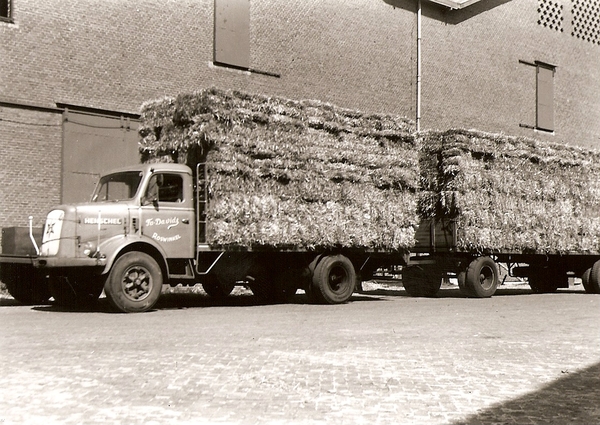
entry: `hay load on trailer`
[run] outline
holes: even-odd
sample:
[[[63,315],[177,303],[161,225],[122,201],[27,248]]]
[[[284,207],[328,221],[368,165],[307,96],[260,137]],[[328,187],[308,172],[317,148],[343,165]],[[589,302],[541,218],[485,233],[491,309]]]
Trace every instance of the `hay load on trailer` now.
[[[462,130],[428,133],[423,140],[422,172],[423,192],[420,197],[419,208],[423,218],[440,218],[457,220],[458,249],[479,252],[514,252],[547,254],[586,253],[600,253],[600,216],[597,209],[600,204],[600,153],[567,145],[543,142],[526,138]]]
[[[600,153],[568,145],[469,130],[430,131],[421,137],[421,192],[419,198],[419,212],[424,222],[417,237],[417,245],[429,252],[447,252],[454,261],[454,268],[468,295],[489,296],[495,291],[497,269],[487,254],[502,262],[527,263],[528,267],[515,268],[515,273],[528,277],[531,287],[538,292],[550,292],[568,284],[567,275],[582,277],[600,256],[600,218],[598,211],[600,200]]]
[[[298,101],[211,88],[192,93],[148,102],[142,107],[141,148],[143,161],[161,161],[185,163],[194,169],[197,163],[206,163],[209,189],[206,242],[216,248],[315,250],[341,249],[402,252],[413,246],[415,230],[418,225],[417,202],[419,180],[418,153],[412,133],[414,129],[411,120],[391,115],[366,114],[313,100]]]

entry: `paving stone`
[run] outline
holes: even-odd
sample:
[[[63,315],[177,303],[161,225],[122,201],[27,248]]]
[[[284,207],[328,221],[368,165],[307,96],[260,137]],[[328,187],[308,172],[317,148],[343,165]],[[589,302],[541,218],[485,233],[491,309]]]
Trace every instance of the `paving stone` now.
[[[301,299],[290,305],[261,306],[233,299],[224,306],[199,297],[196,306],[185,301],[186,308],[177,308],[175,299],[151,312],[134,315],[109,314],[102,302],[94,312],[68,312],[51,306],[29,307],[0,304],[0,335],[2,370],[0,377],[0,423],[5,424],[276,424],[375,424],[600,423],[600,402],[600,297],[572,289],[555,294],[536,295],[511,289],[510,293],[480,300],[465,299],[450,289],[434,299],[409,298],[398,290],[355,296],[350,303],[338,306],[310,306]]]

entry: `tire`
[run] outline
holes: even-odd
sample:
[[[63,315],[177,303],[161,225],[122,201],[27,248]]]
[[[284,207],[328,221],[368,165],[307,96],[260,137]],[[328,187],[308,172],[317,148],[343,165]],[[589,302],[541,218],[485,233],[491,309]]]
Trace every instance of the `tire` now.
[[[470,262],[464,274],[459,272],[459,287],[466,296],[477,298],[487,298],[493,296],[497,289],[499,281],[499,275],[496,263],[491,257],[479,257]]]
[[[600,260],[595,262],[591,269],[589,277],[589,291],[587,287],[585,291],[589,293],[600,294]]]
[[[356,284],[356,273],[352,262],[346,257],[342,255],[330,255],[321,257],[314,267],[311,288],[311,298],[320,303],[333,304],[339,304],[347,302],[351,297],[354,292]]]
[[[224,284],[219,281],[217,277],[211,276],[207,276],[202,284],[204,291],[211,297],[217,299],[221,299],[225,298],[230,295],[234,288],[236,283]]]
[[[587,268],[584,272],[581,277],[582,283],[586,293],[595,293],[591,284],[590,280],[592,268]]]
[[[67,307],[74,307],[91,306],[97,301],[101,294],[103,289],[103,276],[87,276],[83,274],[77,275],[73,275],[66,276],[51,275],[48,284],[50,293],[54,299],[56,304]]]
[[[27,305],[47,304],[50,297],[50,293],[46,276],[42,274],[31,265],[5,264],[0,265],[0,279],[5,285],[8,291],[13,298],[22,304]]]
[[[161,269],[157,262],[148,254],[133,251],[126,253],[115,261],[104,286],[104,290],[109,303],[115,310],[126,313],[144,312],[150,310],[157,302],[161,293],[163,281],[163,277]]]
[[[441,286],[442,273],[436,270],[435,267],[429,267],[423,268],[419,266],[410,266],[402,269],[402,284],[407,294],[413,297],[435,297],[437,294]]]

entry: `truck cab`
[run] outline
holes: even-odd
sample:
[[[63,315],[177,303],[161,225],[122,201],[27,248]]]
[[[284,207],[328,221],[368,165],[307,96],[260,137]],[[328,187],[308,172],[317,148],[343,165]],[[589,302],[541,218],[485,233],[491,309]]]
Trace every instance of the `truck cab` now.
[[[40,254],[35,260],[37,267],[64,267],[91,266],[101,268],[101,273],[109,270],[118,253],[129,245],[142,243],[160,252],[164,258],[194,258],[195,247],[194,195],[191,170],[186,166],[178,164],[147,164],[113,171],[101,177],[89,203],[58,206],[48,213],[43,232]]]
[[[154,163],[123,168],[107,173],[101,177],[89,202],[56,206],[48,213],[42,230],[33,229],[30,223],[28,238],[22,227],[6,234],[15,236],[10,240],[3,238],[3,251],[0,257],[0,278],[15,298],[25,303],[44,302],[52,296],[57,303],[67,305],[88,303],[97,299],[104,290],[111,305],[118,311],[127,312],[144,311],[152,307],[159,297],[163,284],[173,277],[192,278],[196,275],[191,267],[197,251],[196,210],[198,204],[191,169],[185,165],[169,163]]]

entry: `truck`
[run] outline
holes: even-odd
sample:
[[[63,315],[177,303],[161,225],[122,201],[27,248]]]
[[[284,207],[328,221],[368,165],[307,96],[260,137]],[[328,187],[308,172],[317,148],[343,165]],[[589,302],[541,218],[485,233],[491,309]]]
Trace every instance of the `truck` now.
[[[207,171],[204,164],[198,164],[195,174],[187,165],[170,163],[139,164],[110,172],[101,177],[89,203],[56,206],[48,214],[43,229],[26,228],[17,233],[16,228],[4,228],[3,251],[0,261],[1,279],[15,298],[26,303],[46,301],[51,295],[59,303],[65,305],[85,305],[96,300],[104,292],[110,305],[118,312],[142,312],[151,309],[160,297],[162,285],[194,285],[200,282],[210,296],[221,297],[228,295],[236,285],[248,286],[262,302],[289,300],[299,288],[304,289],[313,302],[334,304],[347,302],[355,290],[359,275],[380,266],[382,260],[392,263],[403,262],[403,254],[336,250],[323,251],[271,250],[258,251],[238,249],[216,250],[206,242]],[[10,236],[19,233],[20,239]]]
[[[568,285],[571,277],[581,278],[586,292],[600,294],[600,222],[596,213],[600,197],[600,153],[568,146],[469,130],[418,132],[407,118],[385,115],[367,114],[316,101],[296,101],[211,88],[143,104],[140,131],[141,163],[102,175],[89,203],[61,205],[49,211],[43,228],[17,227],[3,229],[0,277],[15,298],[25,303],[45,302],[51,297],[62,305],[90,304],[104,292],[111,306],[119,312],[142,312],[151,309],[159,299],[163,285],[202,285],[209,296],[226,297],[236,285],[248,286],[261,302],[286,302],[302,288],[311,302],[334,304],[347,302],[355,291],[379,269],[400,268],[405,291],[412,296],[436,296],[443,278],[455,277],[464,296],[482,298],[493,296],[500,283],[498,264],[503,262],[511,275],[527,278],[533,292],[553,292]]]
[[[14,297],[26,302],[38,302],[52,296],[55,302],[68,305],[90,303],[104,292],[112,308],[125,313],[150,310],[160,296],[162,285],[192,285],[200,282],[209,296],[226,297],[236,285],[246,285],[261,302],[286,301],[302,288],[312,302],[336,304],[347,302],[361,279],[385,263],[402,263],[412,242],[417,218],[418,157],[411,120],[393,115],[363,113],[312,100],[300,101],[210,88],[142,104],[140,132],[140,163],[102,175],[89,202],[57,206],[48,213],[43,229],[4,228],[0,261],[0,277]]]

